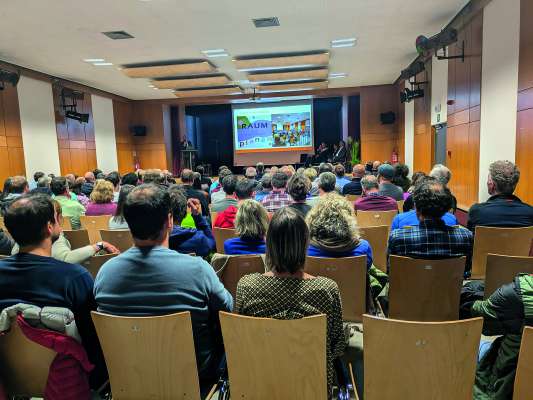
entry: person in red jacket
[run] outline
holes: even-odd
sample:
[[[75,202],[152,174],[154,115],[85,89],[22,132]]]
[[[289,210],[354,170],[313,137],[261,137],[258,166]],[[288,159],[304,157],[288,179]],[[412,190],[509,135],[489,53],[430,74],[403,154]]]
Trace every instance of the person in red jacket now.
[[[248,199],[255,197],[255,191],[256,183],[253,181],[245,178],[241,178],[236,184],[235,193],[239,204]],[[227,209],[219,213],[214,223],[214,227],[231,229],[235,228],[235,219],[237,212],[237,207],[233,206],[229,206]]]

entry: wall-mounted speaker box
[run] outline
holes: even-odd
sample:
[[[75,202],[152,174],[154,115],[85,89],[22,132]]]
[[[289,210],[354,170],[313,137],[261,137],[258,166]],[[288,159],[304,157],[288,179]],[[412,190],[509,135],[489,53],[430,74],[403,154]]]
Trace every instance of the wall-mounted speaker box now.
[[[380,119],[382,124],[386,125],[395,123],[396,116],[394,112],[390,111],[391,112],[381,113],[380,115]]]
[[[130,127],[130,131],[133,135],[134,136],[146,136],[147,130],[146,126],[142,125],[136,125]]]

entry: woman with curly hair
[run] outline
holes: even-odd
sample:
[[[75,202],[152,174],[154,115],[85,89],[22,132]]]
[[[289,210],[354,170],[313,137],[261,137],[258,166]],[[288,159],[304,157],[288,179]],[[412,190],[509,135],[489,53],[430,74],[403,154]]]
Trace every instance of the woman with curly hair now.
[[[90,201],[86,208],[86,212],[85,215],[90,216],[108,215],[113,216],[116,212],[117,204],[113,203],[114,195],[114,188],[111,182],[101,179],[97,179],[90,197]]]
[[[309,227],[310,235],[310,244],[308,250],[308,256],[337,258],[363,255],[367,255],[367,267],[370,268],[373,261],[372,250],[369,243],[365,240],[360,238],[353,207],[349,201],[345,198],[334,193],[330,193],[322,197],[312,209],[307,216],[306,221]]]

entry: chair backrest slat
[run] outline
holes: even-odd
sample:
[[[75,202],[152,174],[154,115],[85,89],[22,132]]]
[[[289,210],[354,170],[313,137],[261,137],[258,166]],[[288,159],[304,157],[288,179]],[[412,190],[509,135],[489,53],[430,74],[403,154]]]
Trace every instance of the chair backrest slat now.
[[[213,228],[213,235],[215,239],[216,245],[217,253],[222,254],[224,254],[224,242],[229,239],[236,237],[237,237],[235,230],[236,229],[216,228],[217,227]]]
[[[100,234],[99,230],[105,230],[109,228],[109,221],[112,216],[108,215],[102,215],[100,216],[80,216],[80,222],[82,228],[87,230],[89,234],[89,238],[91,243],[95,243],[102,240]]]
[[[89,237],[88,231],[85,229],[78,230],[63,230],[64,235],[71,245],[71,249],[74,250],[91,244]]]
[[[459,304],[465,265],[465,257],[439,260],[427,260],[396,256],[390,256],[389,318],[416,321],[447,321],[459,319]]]
[[[311,257],[306,257],[305,271],[311,275],[327,277],[333,280],[337,283],[341,295],[343,312],[343,320],[347,321],[356,322],[362,321],[362,316],[366,311],[366,299],[367,279],[366,256],[349,257],[341,258],[331,258]]]
[[[394,217],[398,214],[398,210],[384,211],[362,211],[358,210],[356,217],[358,226],[361,227],[380,226],[384,225],[390,228],[392,224]]]
[[[353,203],[358,200],[361,196],[362,195],[357,195],[347,194],[346,197],[347,200]]]
[[[326,354],[326,315],[320,315],[294,320],[278,320],[266,318],[255,318],[220,312],[220,319],[226,354],[232,399],[268,399],[321,400],[326,397],[327,389]]]
[[[477,357],[482,326],[482,318],[448,322],[415,322],[386,319],[365,315],[363,319],[364,343],[364,400],[404,400],[409,399],[456,400],[472,400]]]
[[[225,287],[232,295],[234,299],[236,295],[236,290],[238,282],[243,276],[254,273],[265,273],[265,266],[262,257],[259,255],[240,255],[238,256],[230,256],[220,276],[221,281]]]
[[[113,399],[200,399],[199,385],[192,331],[190,312],[185,312],[163,316],[149,317],[121,317],[92,312],[92,317],[103,351],[110,378]]]
[[[83,266],[90,272],[94,279],[98,273],[103,264],[109,260],[117,256],[117,254],[107,254],[103,255],[99,255],[93,256],[83,263]]]
[[[493,254],[487,254],[487,261],[485,285],[484,297],[486,299],[501,286],[508,283],[511,283],[518,273],[528,273],[533,274],[533,257],[528,257],[508,256]]]
[[[384,272],[387,272],[387,255],[388,241],[390,226],[381,225],[383,226],[367,227],[362,227],[358,229],[362,238],[368,241],[372,249],[373,260],[373,264],[378,268]]]
[[[108,242],[115,246],[122,252],[126,251],[134,245],[132,236],[130,230],[100,230],[100,235],[103,241]]]
[[[513,228],[504,228],[477,226],[475,232],[472,265],[472,278],[477,279],[484,279],[486,270],[487,254],[491,253],[495,254],[515,256],[528,256],[530,251],[532,240],[533,242],[533,227]]]
[[[519,356],[514,384],[514,389],[513,400],[530,400],[533,393],[533,327],[525,327],[523,331]]]

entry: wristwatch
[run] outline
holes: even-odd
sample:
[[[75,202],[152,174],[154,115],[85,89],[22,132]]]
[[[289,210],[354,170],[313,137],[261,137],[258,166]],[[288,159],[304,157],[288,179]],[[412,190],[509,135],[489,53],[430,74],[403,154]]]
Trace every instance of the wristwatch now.
[[[99,243],[98,241],[95,245],[97,246],[98,250],[97,250],[98,252],[103,250],[105,247],[104,243],[101,240]]]

